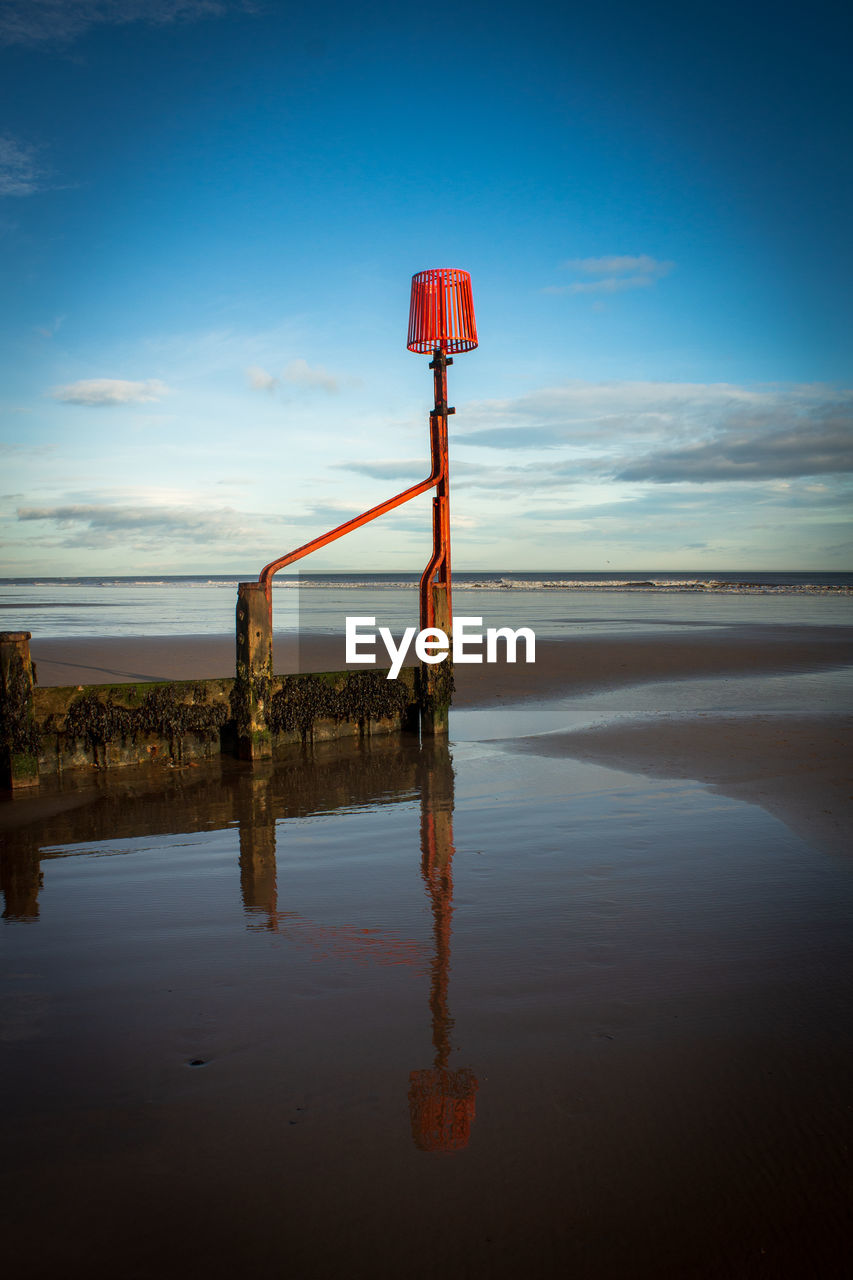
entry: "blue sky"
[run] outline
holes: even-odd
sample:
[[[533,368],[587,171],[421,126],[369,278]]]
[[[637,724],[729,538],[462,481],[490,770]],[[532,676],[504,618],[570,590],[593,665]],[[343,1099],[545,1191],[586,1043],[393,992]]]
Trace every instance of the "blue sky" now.
[[[450,369],[453,550],[458,569],[850,569],[851,373],[851,21],[847,5],[526,4],[455,4],[440,22],[429,11],[387,3],[307,5],[233,0],[7,0],[0,12],[0,335],[0,574],[223,572],[246,574],[428,473],[429,360],[405,351],[410,275],[429,266],[470,270],[481,345]],[[304,568],[420,569],[429,555],[429,498],[421,499],[313,557]]]

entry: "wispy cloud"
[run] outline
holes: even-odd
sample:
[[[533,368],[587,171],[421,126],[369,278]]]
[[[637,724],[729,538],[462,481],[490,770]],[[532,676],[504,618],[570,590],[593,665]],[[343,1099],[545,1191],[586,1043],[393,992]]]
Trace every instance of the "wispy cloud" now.
[[[624,276],[637,275],[660,276],[668,273],[675,264],[670,261],[660,261],[648,255],[628,256],[618,256],[612,255],[597,258],[569,259],[560,264],[561,268],[596,276]]]
[[[311,389],[321,389],[333,395],[339,391],[339,385],[337,378],[321,366],[310,366],[303,358],[297,358],[289,362],[283,371],[282,378],[287,382],[300,387]]]
[[[418,459],[378,460],[374,462],[368,461],[354,461],[335,464],[336,468],[382,480],[415,483],[429,475],[429,462],[423,457]]]
[[[35,330],[36,334],[47,339],[52,339],[60,329],[66,318],[65,316],[57,316],[51,323],[41,326],[37,326]]]
[[[238,0],[4,0],[0,15],[0,44],[38,45],[67,43],[77,38],[96,25],[125,25],[140,21],[152,25],[163,25],[220,16],[232,9],[251,11],[251,6]]]
[[[340,388],[340,383],[337,377],[322,366],[312,366],[302,358],[295,358],[288,363],[278,376],[271,373],[265,368],[256,364],[246,367],[245,374],[250,387],[255,390],[271,393],[278,389],[282,383],[308,390],[321,390],[331,394],[337,394]]]
[[[37,153],[36,149],[9,136],[0,136],[0,196],[14,196],[21,197],[31,195],[40,189],[40,181],[43,175],[43,171],[37,160]]]
[[[421,458],[369,461],[355,459],[333,464],[336,469],[391,483],[414,484],[426,478],[431,467],[426,451]],[[481,465],[454,458],[453,474],[456,479],[471,476],[475,479],[483,474],[484,469]]]
[[[731,384],[715,384],[636,381],[596,383],[574,380],[552,387],[542,388],[513,399],[468,402],[464,409],[464,419],[474,430],[454,433],[455,442],[504,449],[536,449],[571,445],[608,446],[613,439],[695,439],[710,415],[742,406],[755,407],[768,401],[768,394]]]
[[[853,417],[848,417],[847,421],[776,430],[759,428],[753,433],[743,432],[736,427],[723,430],[709,443],[656,452],[631,463],[615,474],[617,479],[633,481],[709,483],[723,481],[749,481],[853,473]]]
[[[288,520],[291,525],[310,526],[318,536],[324,532],[332,530],[363,513],[365,507],[341,503],[318,503],[307,505],[301,513],[289,513]],[[428,533],[430,522],[429,512],[415,502],[388,512],[367,527],[379,531],[410,531],[422,534]]]
[[[54,388],[50,393],[53,398],[64,403],[78,404],[96,407],[157,401],[171,390],[159,380],[134,381],[115,379],[89,379]]]
[[[479,402],[465,407],[467,421],[489,423],[455,437],[455,444],[502,450],[559,451],[565,456],[549,461],[543,485],[562,474],[609,476],[624,481],[659,483],[770,480],[853,472],[853,393],[821,385],[751,389],[728,384],[626,383],[602,384],[571,383],[508,401]]]
[[[249,384],[252,389],[273,392],[280,380],[258,365],[253,365],[246,368],[245,372]]]
[[[48,444],[34,445],[0,441],[0,455],[13,456],[39,456],[53,452],[58,448],[55,444]]]
[[[246,518],[232,508],[200,509],[191,506],[95,504],[79,504],[19,507],[16,514],[21,522],[53,522],[65,535],[60,542],[62,546],[99,549],[131,543],[135,548],[165,545],[178,541],[199,545],[205,542],[224,543],[251,537],[253,533]]]
[[[656,259],[648,255],[612,255],[596,258],[570,259],[560,264],[561,268],[582,276],[595,278],[579,279],[565,285],[551,285],[541,291],[550,294],[613,294],[633,289],[650,287],[669,273],[675,266],[673,261]]]

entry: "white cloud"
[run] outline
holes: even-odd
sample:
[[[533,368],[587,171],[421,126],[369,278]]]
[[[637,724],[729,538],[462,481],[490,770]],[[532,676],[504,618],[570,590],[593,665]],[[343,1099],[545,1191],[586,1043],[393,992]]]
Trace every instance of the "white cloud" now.
[[[586,276],[594,276],[599,278],[578,280],[566,285],[553,285],[545,287],[542,292],[549,294],[612,294],[639,288],[649,288],[669,273],[675,265],[672,261],[656,259],[648,255],[611,255],[597,258],[571,259],[560,264],[561,268]]]
[[[256,390],[273,391],[278,384],[279,380],[260,366],[253,365],[246,368],[245,373],[251,388]]]
[[[155,379],[136,381],[113,379],[88,379],[55,388],[50,393],[53,398],[64,403],[80,404],[97,407],[102,406],[157,401],[170,390],[165,384]]]
[[[338,380],[321,366],[310,367],[305,360],[300,357],[289,362],[283,372],[283,379],[291,384],[310,389],[322,389],[330,393],[337,393],[339,389]]]
[[[623,276],[627,275],[660,276],[667,274],[674,266],[674,262],[657,260],[648,255],[637,256],[609,256],[597,258],[571,259],[561,263],[562,268],[591,275],[602,276]]]
[[[33,147],[23,144],[8,136],[1,136],[0,141],[0,196],[28,196],[39,190],[39,182],[42,172],[36,160],[36,151]]]

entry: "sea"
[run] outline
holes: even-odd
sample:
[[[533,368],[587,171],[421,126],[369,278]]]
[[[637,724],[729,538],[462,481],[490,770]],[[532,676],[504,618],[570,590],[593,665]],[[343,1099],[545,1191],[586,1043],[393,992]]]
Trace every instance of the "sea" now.
[[[622,572],[530,571],[454,572],[453,581],[454,614],[484,619],[484,625],[530,626],[543,637],[602,632],[646,631],[651,628],[751,623],[850,625],[853,620],[853,573],[813,571]],[[36,637],[207,635],[233,635],[237,583],[254,579],[255,574],[161,575],[0,578],[0,625],[5,630],[28,630]],[[273,585],[275,631],[343,634],[346,616],[376,617],[377,624],[397,629],[417,622],[417,572],[397,573],[303,573],[278,576]]]

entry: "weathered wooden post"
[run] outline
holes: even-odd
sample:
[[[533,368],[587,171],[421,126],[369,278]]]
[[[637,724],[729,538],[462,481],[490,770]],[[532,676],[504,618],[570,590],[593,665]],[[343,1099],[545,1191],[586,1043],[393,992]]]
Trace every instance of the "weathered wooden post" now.
[[[268,714],[273,675],[271,585],[260,582],[239,583],[236,613],[236,682],[234,692],[234,709],[237,726],[238,754],[241,759],[258,760],[272,755],[272,739],[268,724]]]
[[[39,740],[34,718],[33,697],[34,672],[29,650],[30,632],[0,632],[0,788],[15,789],[39,784],[38,752]]]
[[[441,663],[433,664],[421,663],[419,675],[419,697],[421,717],[421,733],[425,736],[444,736],[449,732],[449,713],[453,690],[453,667],[452,658],[449,654]],[[452,624],[449,595],[445,583],[431,585],[434,627],[443,631],[452,642]]]

